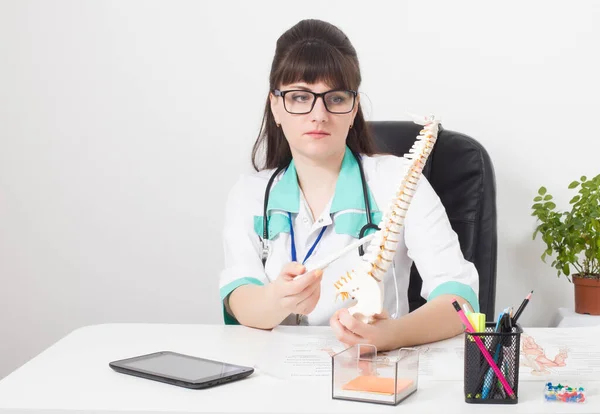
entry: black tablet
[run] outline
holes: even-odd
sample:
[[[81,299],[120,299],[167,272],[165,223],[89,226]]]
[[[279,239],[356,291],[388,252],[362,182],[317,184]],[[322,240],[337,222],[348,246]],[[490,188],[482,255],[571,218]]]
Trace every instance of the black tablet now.
[[[245,378],[254,372],[253,368],[226,363],[168,351],[153,353],[111,362],[108,365],[115,371],[122,373],[193,389],[201,389]]]

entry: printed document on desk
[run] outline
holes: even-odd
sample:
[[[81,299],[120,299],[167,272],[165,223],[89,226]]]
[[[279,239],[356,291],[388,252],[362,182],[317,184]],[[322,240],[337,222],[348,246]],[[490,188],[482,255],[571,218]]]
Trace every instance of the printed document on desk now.
[[[329,326],[278,326],[272,330],[265,348],[260,355],[255,367],[261,372],[282,379],[308,379],[313,380],[321,378],[329,380],[331,376],[331,355],[339,352],[346,348],[343,344],[338,341]]]
[[[419,380],[428,380],[449,381],[462,380],[464,369],[464,335],[458,335],[458,336],[444,340],[428,344],[418,346],[414,347],[419,350]]]
[[[600,379],[600,347],[597,340],[600,336],[600,327],[587,327],[583,328],[523,328],[524,332],[521,336],[519,376],[520,381],[554,381],[561,379],[588,381]],[[255,367],[266,374],[285,379],[331,379],[331,355],[343,350],[345,346],[336,339],[330,327],[326,326],[309,327],[279,326],[272,331],[268,342]],[[419,380],[455,381],[464,379],[464,334],[452,338],[415,347],[419,350]]]
[[[520,347],[519,381],[584,381],[597,381],[600,377],[600,349],[597,338],[600,338],[600,327],[586,328],[523,328]],[[419,379],[452,380],[462,380],[464,376],[464,334],[444,341],[415,347],[420,350],[419,363]]]
[[[521,338],[519,380],[528,381],[555,381],[559,379],[568,379],[574,381],[597,381],[600,377],[600,347],[597,342],[600,337],[600,327],[582,327],[578,328],[525,328]]]
[[[317,379],[322,378],[330,380],[331,376],[331,356],[345,349],[344,345],[338,341],[329,326],[279,326],[272,330],[267,344],[254,367],[266,374],[283,379]],[[419,380],[430,380],[462,380],[464,363],[463,355],[464,351],[464,337],[460,335],[451,339],[415,347],[419,350]],[[380,352],[379,356],[385,356],[389,352]]]

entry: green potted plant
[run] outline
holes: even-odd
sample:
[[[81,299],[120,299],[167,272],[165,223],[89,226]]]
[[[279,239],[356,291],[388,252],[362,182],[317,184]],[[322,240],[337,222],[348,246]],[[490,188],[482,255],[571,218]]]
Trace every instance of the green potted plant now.
[[[546,258],[554,254],[555,258],[551,265],[558,270],[557,276],[565,275],[570,282],[570,275],[574,284],[575,312],[581,314],[600,315],[600,174],[589,181],[584,175],[578,181],[574,181],[569,184],[568,189],[578,189],[578,193],[570,199],[571,211],[556,211],[556,205],[553,201],[553,196],[542,186],[533,200],[532,215],[537,217],[537,226],[533,234],[533,240],[539,233],[547,248],[540,257],[546,264]]]

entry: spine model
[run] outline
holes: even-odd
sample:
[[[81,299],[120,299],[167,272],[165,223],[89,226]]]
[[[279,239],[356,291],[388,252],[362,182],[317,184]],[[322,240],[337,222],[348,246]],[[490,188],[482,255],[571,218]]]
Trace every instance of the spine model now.
[[[409,151],[404,157],[412,161],[407,173],[402,180],[398,191],[386,211],[379,225],[379,229],[371,240],[357,269],[348,272],[337,280],[334,284],[337,291],[336,297],[340,297],[345,300],[351,298],[358,302],[348,309],[351,314],[359,318],[366,323],[373,323],[373,316],[383,312],[384,285],[383,278],[392,263],[399,241],[404,220],[426,162],[437,138],[439,122],[432,117],[426,118],[414,118],[414,122],[423,126],[415,142]]]

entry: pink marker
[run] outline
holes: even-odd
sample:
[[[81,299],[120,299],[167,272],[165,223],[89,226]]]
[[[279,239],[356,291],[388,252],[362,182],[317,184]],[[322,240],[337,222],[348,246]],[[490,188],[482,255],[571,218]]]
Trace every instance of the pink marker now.
[[[508,383],[506,379],[483,344],[480,338],[476,335],[472,335],[472,336],[484,357],[485,357],[490,366],[494,371],[511,399],[516,399],[514,392]],[[472,326],[465,314],[456,300],[455,299],[452,303],[462,321],[465,326],[468,333],[476,333]]]

